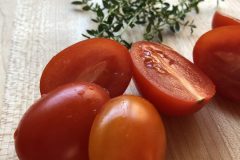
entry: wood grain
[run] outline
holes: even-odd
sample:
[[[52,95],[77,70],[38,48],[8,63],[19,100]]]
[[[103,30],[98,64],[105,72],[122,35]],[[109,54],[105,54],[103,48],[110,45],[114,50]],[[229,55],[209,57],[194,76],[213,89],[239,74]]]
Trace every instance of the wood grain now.
[[[3,103],[1,106],[2,112],[0,116],[0,160],[13,160],[17,159],[14,149],[13,133],[21,117],[26,110],[39,96],[39,79],[43,68],[52,56],[64,48],[84,38],[80,35],[88,28],[94,27],[89,18],[92,14],[76,11],[70,4],[70,0],[18,0],[14,1],[0,0],[0,100],[3,99]],[[240,106],[224,100],[220,97],[216,96],[214,100],[196,114],[185,117],[177,118],[163,116],[164,121],[168,137],[168,149],[167,160],[240,160]],[[198,16],[193,13],[189,15],[189,19],[195,19],[195,22],[198,27],[192,36],[186,27],[181,33],[174,34],[166,33],[164,42],[174,48],[187,58],[192,60],[192,48],[199,36],[210,29],[211,18],[216,7],[216,1],[205,0],[201,5],[201,12]],[[229,0],[221,4],[220,8],[231,15],[239,18],[240,0]],[[139,30],[135,30],[129,34],[129,38],[134,41],[139,40]],[[132,81],[126,93],[131,94],[138,94]],[[14,26],[11,25],[14,19]],[[6,81],[4,80],[6,74]]]
[[[9,1],[5,0],[1,0],[0,3],[0,105],[1,106],[3,105],[2,101],[3,97],[5,80],[6,76],[7,67],[8,57],[10,50],[10,44],[13,26],[13,22],[15,14],[15,10],[16,0]],[[1,117],[1,109],[3,109],[0,106],[0,115]]]

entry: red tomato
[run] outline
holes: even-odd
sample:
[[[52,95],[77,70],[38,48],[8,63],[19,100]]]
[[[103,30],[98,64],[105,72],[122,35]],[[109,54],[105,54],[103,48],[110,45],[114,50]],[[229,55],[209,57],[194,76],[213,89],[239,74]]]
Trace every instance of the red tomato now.
[[[70,84],[62,86],[44,96],[29,108],[29,110],[25,113],[16,130],[14,135],[15,141],[15,146],[18,157],[22,160],[88,160],[88,140],[92,124],[96,114],[98,111],[109,98],[107,92],[100,87],[92,84],[84,83],[78,83],[76,84]]]
[[[193,51],[194,61],[214,82],[216,84],[217,90],[220,94],[228,98],[237,102],[240,102],[240,26],[227,26],[225,27],[220,27],[206,33],[200,37],[195,46]]]
[[[160,117],[157,111],[152,104],[142,98],[135,96],[121,96],[111,100],[105,104],[95,119],[91,130],[89,142],[89,156],[90,160],[163,160],[165,156],[166,144],[166,140],[164,127]]]
[[[155,105],[159,111],[165,114],[170,115],[185,115],[197,111],[213,97],[215,93],[215,87],[211,80],[196,66],[186,59],[180,55],[172,49],[162,44],[141,41],[134,44],[131,49],[131,55],[133,63],[133,74],[136,85],[142,95]]]
[[[216,11],[213,17],[212,24],[212,28],[223,27],[221,26],[236,25],[240,25],[240,20],[230,16],[226,15],[219,11]]]
[[[69,47],[62,51],[54,57],[52,59],[47,65],[43,72],[41,79],[40,86],[41,94],[45,94],[59,86],[67,83],[74,82],[82,81],[91,82],[95,83],[105,88],[110,91],[110,96],[113,97],[120,95],[124,92],[128,85],[132,76],[130,66],[131,66],[131,62],[129,53],[126,47],[123,46],[115,41],[109,39],[99,38],[95,38],[93,39],[89,39],[75,44]]]

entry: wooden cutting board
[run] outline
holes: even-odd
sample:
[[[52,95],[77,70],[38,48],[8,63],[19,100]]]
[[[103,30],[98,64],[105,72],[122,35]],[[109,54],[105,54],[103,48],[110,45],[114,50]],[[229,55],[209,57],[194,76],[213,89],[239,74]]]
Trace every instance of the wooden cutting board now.
[[[83,39],[80,33],[84,33],[85,29],[93,27],[90,18],[91,14],[74,10],[70,0],[1,0],[0,3],[0,112],[0,160],[13,160],[17,159],[15,154],[13,136],[14,131],[22,115],[26,110],[35,100],[39,98],[39,79],[43,68],[53,55],[70,45]],[[207,105],[200,111],[190,116],[178,118],[168,117],[163,117],[168,137],[168,149],[167,160],[240,160],[240,105],[225,101],[216,96],[214,100]],[[165,35],[164,43],[169,45],[174,48],[187,58],[192,60],[192,50],[195,43],[199,36],[210,29],[212,15],[216,8],[216,0],[206,0],[201,5],[201,13],[197,15],[193,13],[189,15],[189,19],[195,19],[195,23],[198,27],[192,36],[186,27],[181,33]],[[240,18],[240,0],[227,0],[221,3],[220,8],[233,16]],[[126,92],[130,94],[138,94],[132,82]],[[138,30],[130,34],[130,39],[134,41],[138,40]]]

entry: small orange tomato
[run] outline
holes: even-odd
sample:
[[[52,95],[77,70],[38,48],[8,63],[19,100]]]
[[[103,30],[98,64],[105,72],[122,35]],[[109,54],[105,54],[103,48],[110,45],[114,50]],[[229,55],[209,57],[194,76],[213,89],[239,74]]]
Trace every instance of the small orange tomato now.
[[[125,95],[113,99],[109,101],[105,104],[100,112],[95,119],[90,133],[89,146],[89,156],[90,160],[163,160],[165,156],[166,144],[166,140],[164,127],[161,119],[157,111],[151,103],[142,98],[135,96],[129,96]]]

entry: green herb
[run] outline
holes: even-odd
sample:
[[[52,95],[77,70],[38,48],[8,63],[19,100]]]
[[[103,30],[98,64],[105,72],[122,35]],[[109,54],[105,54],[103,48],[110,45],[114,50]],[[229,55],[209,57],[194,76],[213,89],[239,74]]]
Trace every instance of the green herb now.
[[[198,4],[205,0],[179,0],[179,3],[174,5],[169,3],[165,0],[102,0],[102,5],[94,3],[89,0],[79,0],[71,3],[75,5],[80,5],[84,11],[91,11],[95,13],[96,17],[92,21],[98,24],[97,29],[87,30],[87,34],[82,35],[87,38],[96,37],[101,37],[110,38],[115,40],[123,44],[128,47],[130,47],[131,43],[124,39],[123,34],[126,30],[130,30],[136,26],[145,26],[144,40],[151,40],[162,41],[163,36],[162,35],[163,31],[168,28],[171,32],[176,32],[180,31],[181,26],[189,27],[192,33],[194,28],[196,28],[193,21],[186,21],[185,19],[187,14],[193,10],[194,10],[198,13],[199,11]]]

